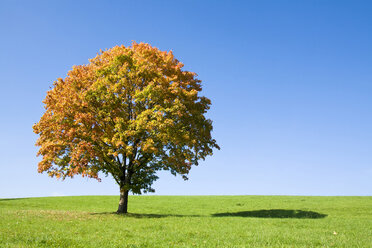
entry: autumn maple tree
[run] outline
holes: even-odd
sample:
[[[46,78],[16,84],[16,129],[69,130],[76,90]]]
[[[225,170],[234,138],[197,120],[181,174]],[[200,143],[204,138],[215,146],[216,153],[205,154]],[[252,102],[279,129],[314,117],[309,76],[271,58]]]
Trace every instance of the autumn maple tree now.
[[[219,148],[215,140],[211,137],[212,121],[206,118],[205,114],[211,103],[209,99],[199,94],[202,89],[201,82],[195,73],[183,69],[183,64],[177,60],[171,52],[162,51],[148,44],[133,42],[131,46],[117,46],[101,52],[86,65],[74,66],[68,73],[66,79],[58,78],[44,100],[46,110],[39,122],[33,126],[34,132],[40,136],[36,144],[40,148],[37,154],[43,156],[38,165],[38,172],[47,172],[50,176],[64,179],[78,174],[99,180],[99,175],[112,175],[120,188],[120,199],[117,213],[127,213],[128,199],[128,191],[139,195],[143,192],[153,192],[151,185],[157,179],[156,170],[168,170],[174,175],[179,174],[186,179],[192,165],[198,165],[198,161],[213,153],[213,148]]]

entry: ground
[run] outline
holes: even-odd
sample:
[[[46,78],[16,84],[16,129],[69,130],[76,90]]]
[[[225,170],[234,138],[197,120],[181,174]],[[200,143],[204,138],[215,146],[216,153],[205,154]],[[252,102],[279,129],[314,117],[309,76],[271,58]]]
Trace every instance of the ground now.
[[[372,197],[326,197],[292,196],[129,196],[129,215],[114,215],[119,200],[118,196],[80,196],[78,197],[58,197],[7,199],[0,199],[0,247],[196,247],[372,247]]]

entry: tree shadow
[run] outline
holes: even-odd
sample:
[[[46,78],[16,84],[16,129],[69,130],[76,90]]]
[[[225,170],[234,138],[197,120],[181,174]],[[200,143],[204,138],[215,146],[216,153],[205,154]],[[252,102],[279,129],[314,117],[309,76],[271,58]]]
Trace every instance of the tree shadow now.
[[[312,211],[295,210],[277,209],[270,209],[268,210],[257,210],[247,211],[233,212],[217,213],[210,215],[192,215],[170,214],[160,214],[140,213],[136,213],[118,214],[115,212],[105,212],[89,213],[92,215],[108,215],[124,217],[129,218],[155,218],[178,217],[244,217],[267,218],[285,218],[308,219],[319,219],[324,218],[328,215]]]
[[[287,218],[308,219],[319,219],[324,218],[328,215],[312,211],[295,210],[279,209],[270,209],[268,210],[258,210],[246,211],[234,212],[216,213],[211,216],[216,217],[246,217],[267,218]]]
[[[100,212],[98,213],[89,213],[92,215],[112,215],[124,217],[137,218],[157,218],[176,217],[204,217],[201,215],[188,215],[170,214],[152,214],[138,213],[134,213],[118,214],[115,212]]]
[[[0,201],[6,201],[19,200],[30,199],[28,198],[0,198]]]

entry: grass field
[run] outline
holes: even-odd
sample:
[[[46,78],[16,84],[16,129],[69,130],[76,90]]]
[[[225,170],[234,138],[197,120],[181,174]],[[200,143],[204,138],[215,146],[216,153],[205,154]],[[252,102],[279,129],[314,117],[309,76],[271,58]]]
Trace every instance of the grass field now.
[[[129,196],[129,214],[125,216],[114,214],[118,203],[118,196],[81,196],[79,197],[59,197],[8,199],[0,199],[0,247],[372,247],[372,197],[316,197],[294,196]]]

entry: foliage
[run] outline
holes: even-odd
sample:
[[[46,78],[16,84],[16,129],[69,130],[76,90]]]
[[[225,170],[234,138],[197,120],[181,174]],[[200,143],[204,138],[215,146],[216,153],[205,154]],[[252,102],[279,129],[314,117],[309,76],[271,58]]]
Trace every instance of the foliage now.
[[[202,89],[200,81],[195,73],[183,70],[183,64],[173,57],[172,52],[164,52],[147,44],[134,42],[130,47],[116,46],[99,54],[86,65],[74,66],[65,79],[58,78],[44,100],[46,111],[38,123],[34,125],[34,132],[41,135],[36,144],[41,147],[37,155],[42,155],[42,160],[37,167],[39,172],[47,171],[50,176],[60,178],[72,177],[78,174],[100,180],[99,173],[111,174],[122,189],[136,193],[152,191],[151,184],[157,179],[156,170],[169,170],[173,175],[180,174],[186,179],[192,165],[197,165],[198,161],[212,154],[212,148],[219,148],[215,141],[211,136],[212,122],[204,116],[211,103],[209,99],[198,94]]]

